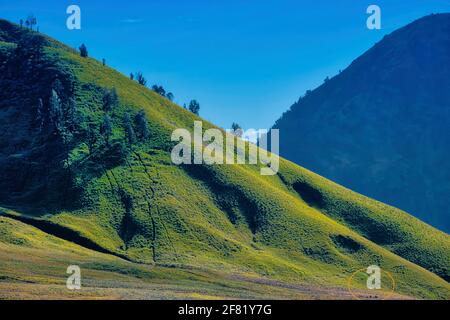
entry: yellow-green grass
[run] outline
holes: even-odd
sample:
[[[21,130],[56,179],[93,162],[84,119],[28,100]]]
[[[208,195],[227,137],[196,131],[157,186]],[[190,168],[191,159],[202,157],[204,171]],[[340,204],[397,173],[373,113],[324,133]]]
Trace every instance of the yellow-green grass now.
[[[101,174],[84,180],[82,205],[75,209],[45,214],[41,218],[73,230],[111,253],[124,257],[142,266],[90,251],[106,260],[140,270],[151,268],[158,276],[148,278],[148,283],[159,286],[158,277],[187,281],[193,286],[204,287],[202,276],[210,282],[217,277],[223,281],[219,286],[234,286],[233,274],[317,288],[345,288],[353,272],[374,264],[393,275],[398,294],[420,298],[445,299],[450,298],[450,285],[442,278],[449,279],[450,245],[449,236],[398,210],[348,190],[281,158],[279,173],[275,176],[260,176],[259,165],[172,165],[170,158],[170,135],[175,128],[193,129],[193,120],[201,119],[118,72],[90,58],[83,58],[73,51],[60,45],[47,48],[47,55],[55,58],[75,74],[77,106],[83,114],[99,121],[103,116],[98,87],[116,88],[121,104],[113,111],[114,139],[119,140],[125,138],[121,120],[124,113],[145,110],[150,124],[151,136],[149,141],[134,146],[125,163],[106,170]],[[26,243],[10,244],[13,237],[0,233],[0,243],[8,243],[9,250],[2,260],[2,269],[13,277],[29,267],[28,262],[9,264],[8,259],[32,259],[39,252],[27,249]],[[80,177],[91,173],[84,163],[90,157],[85,144],[81,143],[71,154],[72,165]],[[132,226],[125,236],[120,231],[126,214],[120,192],[125,192],[134,201],[128,224]],[[50,271],[69,247],[58,240],[54,242],[55,251],[49,251],[48,257],[56,257],[46,266]],[[305,298],[315,296],[278,288],[270,297]],[[268,297],[264,289],[229,294],[235,297]],[[38,268],[39,283],[55,281],[46,268]],[[161,297],[180,298],[176,289],[162,288]],[[215,289],[201,291],[201,297],[223,296]],[[209,270],[200,277],[189,278],[187,270]],[[126,291],[107,292],[115,297],[127,298]],[[84,248],[70,252],[75,257],[86,255]],[[358,278],[355,285],[361,290],[365,288],[365,280]],[[129,281],[140,281],[139,275],[127,274]],[[13,218],[14,213],[9,209],[0,210]],[[212,124],[203,121],[204,128],[213,128]],[[102,270],[111,276],[117,273]],[[21,214],[22,209],[16,208],[16,214]],[[130,287],[128,297],[134,297]],[[322,297],[334,295],[326,292]]]
[[[346,299],[354,298],[350,292],[341,288],[296,285],[273,281],[252,275],[242,274],[229,274],[204,268],[177,268],[137,264],[82,248],[69,242],[47,234],[30,226],[5,217],[0,217],[0,234],[2,240],[0,244],[0,299],[233,299]],[[81,270],[81,290],[67,290],[66,282],[68,275],[66,271],[69,265],[78,265]],[[383,299],[389,297],[397,299],[410,299],[406,296],[382,294],[357,289],[352,292],[357,299]]]

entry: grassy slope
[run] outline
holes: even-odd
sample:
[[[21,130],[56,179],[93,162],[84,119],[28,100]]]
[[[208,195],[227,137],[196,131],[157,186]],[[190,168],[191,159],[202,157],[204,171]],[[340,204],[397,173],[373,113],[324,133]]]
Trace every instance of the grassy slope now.
[[[0,262],[0,299],[167,299],[225,299],[229,298],[290,299],[300,299],[321,298],[340,299],[351,298],[350,292],[341,288],[293,285],[280,282],[266,280],[260,277],[231,275],[223,272],[194,268],[179,268],[142,265],[129,262],[80,247],[64,240],[54,237],[30,226],[5,217],[0,217]],[[68,275],[66,273],[67,266],[75,264],[81,267],[82,289],[78,291],[66,290],[65,283]],[[375,298],[384,299],[385,295],[355,289],[354,294],[361,298]],[[398,299],[409,298],[404,296],[394,295]]]
[[[88,183],[83,207],[77,210],[44,216],[44,218],[73,229],[108,250],[122,254],[135,261],[149,264],[202,267],[247,275],[318,286],[344,286],[352,272],[376,263],[394,275],[399,293],[426,298],[449,298],[449,284],[418,264],[447,278],[450,258],[450,242],[448,236],[398,210],[351,192],[282,159],[279,176],[261,177],[257,166],[200,166],[178,167],[171,164],[167,144],[173,128],[192,128],[195,116],[117,72],[91,59],[83,59],[73,52],[62,47],[48,49],[50,53],[66,61],[78,79],[77,96],[78,109],[92,117],[101,118],[102,114],[96,103],[96,92],[83,85],[94,83],[103,87],[116,87],[122,103],[115,111],[118,120],[127,109],[145,109],[151,126],[152,138],[149,143],[137,146],[125,165],[116,167]],[[119,234],[120,222],[124,215],[124,208],[116,191],[119,187],[132,196],[134,203],[132,217],[133,231],[125,238]],[[79,160],[85,150],[81,145],[74,153],[74,164],[83,167]],[[115,138],[123,136],[120,126],[116,123]],[[1,267],[9,270],[6,261],[2,259]],[[61,249],[70,245],[60,242]],[[4,236],[0,233],[0,242],[5,242]]]

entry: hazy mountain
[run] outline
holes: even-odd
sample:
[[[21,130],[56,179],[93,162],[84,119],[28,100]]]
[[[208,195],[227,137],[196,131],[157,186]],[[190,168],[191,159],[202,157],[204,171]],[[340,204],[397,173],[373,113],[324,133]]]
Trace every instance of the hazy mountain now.
[[[296,103],[276,123],[274,127],[281,129],[281,155],[336,182],[356,191],[407,211],[427,222],[446,231],[450,231],[450,36],[450,14],[438,14],[422,18],[390,34],[356,60],[345,70],[316,89],[308,93]]]
[[[397,285],[396,294],[418,297],[447,299],[450,293],[448,263],[450,256],[450,237],[401,211],[350,191],[283,159],[277,176],[261,176],[257,165],[173,165],[170,155],[174,143],[169,140],[173,130],[179,128],[192,130],[194,121],[200,118],[125,76],[93,59],[81,57],[79,53],[51,39],[0,20],[0,207],[0,286],[0,297],[71,297],[75,295],[65,288],[66,266],[77,265],[83,270],[84,288],[75,297],[150,298],[197,298],[201,297],[274,298],[348,297],[347,282],[354,272],[375,263],[393,275]],[[364,277],[355,277],[356,288],[366,295]],[[204,121],[204,128],[215,127]],[[378,297],[384,297],[388,292],[379,292]]]

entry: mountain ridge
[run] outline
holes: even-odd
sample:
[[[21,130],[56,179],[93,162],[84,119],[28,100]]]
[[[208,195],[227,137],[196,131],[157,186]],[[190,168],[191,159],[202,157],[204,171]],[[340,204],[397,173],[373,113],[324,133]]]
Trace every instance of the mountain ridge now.
[[[350,66],[315,90],[309,92],[290,108],[273,126],[284,132],[280,144],[281,155],[330,179],[353,190],[410,212],[422,220],[449,232],[448,203],[450,168],[445,160],[448,156],[446,147],[450,142],[449,128],[450,124],[449,66],[450,14],[436,14],[427,16],[393,32],[352,62]]]

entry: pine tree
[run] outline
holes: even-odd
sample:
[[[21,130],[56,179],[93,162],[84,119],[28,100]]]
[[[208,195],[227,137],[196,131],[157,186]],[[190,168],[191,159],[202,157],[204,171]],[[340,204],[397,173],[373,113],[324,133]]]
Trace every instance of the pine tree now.
[[[111,118],[107,115],[105,115],[103,119],[103,122],[100,131],[105,140],[106,144],[109,145],[111,134],[112,136],[112,123]]]
[[[35,16],[33,15],[29,15],[26,21],[27,22],[27,26],[29,26],[31,31],[33,28],[33,26],[37,24],[37,20]]]
[[[164,97],[166,96],[166,92],[164,88],[161,86],[159,86],[155,84],[155,85],[152,86],[152,90]]]
[[[145,112],[146,111],[142,110],[136,115],[135,120],[136,126],[140,140],[146,140],[149,138],[150,134],[148,123]]]
[[[79,47],[80,55],[82,57],[88,57],[88,51],[86,46],[84,43]]]
[[[97,130],[95,124],[91,123],[88,126],[86,133],[86,141],[88,146],[89,152],[92,156],[96,143],[97,143]]]
[[[190,104],[189,102],[189,107],[188,107],[191,112],[197,115],[199,115],[200,105],[196,100],[191,100]]]
[[[129,113],[125,113],[124,118],[124,126],[126,134],[127,139],[130,147],[136,142],[136,136],[132,123]]]
[[[147,84],[147,81],[141,72],[136,73],[136,77],[135,75],[137,82],[138,80],[138,83],[144,86]]]
[[[110,89],[112,90],[106,89],[104,89],[103,98],[103,109],[105,112],[109,112],[113,110],[119,103],[119,100],[116,89],[114,88]]]
[[[239,124],[235,123],[234,121],[231,127],[234,132],[234,136],[235,135],[238,137],[242,137],[243,133],[243,131]]]

